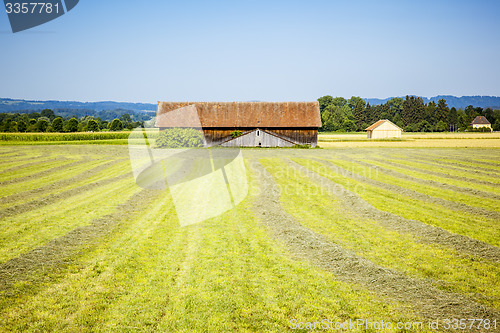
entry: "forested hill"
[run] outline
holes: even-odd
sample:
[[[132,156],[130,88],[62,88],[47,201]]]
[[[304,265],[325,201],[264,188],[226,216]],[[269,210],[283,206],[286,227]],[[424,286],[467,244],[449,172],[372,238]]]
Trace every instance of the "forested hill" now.
[[[22,110],[64,109],[87,110],[101,111],[108,110],[115,110],[119,109],[135,111],[156,111],[157,104],[143,103],[129,103],[108,101],[100,102],[88,102],[66,101],[43,101],[25,100],[5,98],[0,98],[0,113],[16,112]]]
[[[421,97],[424,103],[435,102],[437,103],[440,99],[444,99],[447,103],[450,108],[452,107],[464,109],[470,105],[477,107],[487,108],[500,109],[500,97],[492,96],[465,96],[459,97],[448,95],[439,95],[432,98]],[[370,98],[364,98],[364,100],[372,105],[377,105],[384,104],[388,101],[394,97],[384,99]],[[404,99],[404,96],[400,97]]]

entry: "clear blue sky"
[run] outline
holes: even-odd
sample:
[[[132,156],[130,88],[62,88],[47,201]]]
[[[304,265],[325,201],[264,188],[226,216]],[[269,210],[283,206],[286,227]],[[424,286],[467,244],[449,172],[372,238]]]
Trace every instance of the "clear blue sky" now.
[[[168,1],[80,0],[79,5],[58,19],[28,31],[12,34],[6,13],[0,12],[0,97],[89,101],[109,100],[135,102],[155,102],[159,100],[218,101],[285,101],[314,100],[327,93],[336,96],[386,97],[413,94],[429,97],[440,94],[463,95],[500,95],[500,0],[368,1],[267,0],[237,1]]]

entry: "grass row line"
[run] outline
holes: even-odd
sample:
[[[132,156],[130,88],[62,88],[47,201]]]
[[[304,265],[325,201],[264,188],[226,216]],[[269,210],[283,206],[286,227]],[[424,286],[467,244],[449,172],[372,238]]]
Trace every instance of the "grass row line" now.
[[[345,207],[338,198],[317,189],[317,184],[297,170],[276,159],[260,159],[261,163],[270,171],[278,184],[287,191],[281,191],[281,202],[286,211],[295,217],[306,227],[326,236],[333,242],[347,248],[379,265],[403,272],[410,276],[440,281],[437,286],[446,291],[464,293],[472,297],[477,293],[483,295],[477,299],[482,303],[496,308],[500,308],[500,288],[492,288],[493,285],[497,286],[500,281],[500,266],[476,257],[457,253],[453,250],[439,245],[421,243],[414,236],[407,234],[400,234],[393,231],[387,230],[374,220],[362,220],[351,211],[349,207]],[[317,172],[319,170],[303,160],[296,159],[299,163]],[[393,200],[391,205],[407,206],[406,201],[401,197],[401,201]],[[337,177],[332,177],[326,171],[323,176],[328,176],[343,185],[347,185]]]
[[[477,216],[466,212],[460,212],[448,209],[440,205],[426,202],[401,194],[352,179],[339,169],[335,168],[331,168],[320,162],[304,159],[294,159],[294,161],[339,184],[357,194],[377,209],[395,214],[408,219],[417,220],[430,225],[440,227],[451,232],[470,237],[487,243],[496,246],[500,246],[500,231],[496,226],[498,221],[481,216]]]
[[[440,198],[454,202],[458,202],[470,206],[487,209],[487,210],[500,212],[500,204],[498,200],[479,197],[471,194],[462,193],[457,191],[445,189],[436,186],[424,185],[418,179],[412,180],[406,180],[396,177],[388,175],[385,170],[392,170],[379,167],[376,168],[360,164],[359,159],[357,162],[340,159],[329,159],[329,161],[347,171],[350,171],[360,176],[365,177],[386,184],[397,186],[433,197]]]

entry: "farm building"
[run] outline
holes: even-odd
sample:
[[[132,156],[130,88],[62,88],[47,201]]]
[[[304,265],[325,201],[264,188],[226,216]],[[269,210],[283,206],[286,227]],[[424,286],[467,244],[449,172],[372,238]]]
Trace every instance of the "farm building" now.
[[[491,123],[483,116],[477,116],[471,123],[472,127],[475,129],[482,128],[486,128],[490,130],[490,131],[492,130]]]
[[[318,128],[322,126],[318,102],[158,102],[157,111],[156,127],[163,129],[175,127],[187,127],[200,129],[204,134],[207,146],[219,145],[229,147],[289,147],[299,144],[313,147],[317,145]]]
[[[367,138],[372,139],[397,138],[400,138],[403,130],[392,122],[388,120],[380,120],[375,123],[369,127],[365,129],[367,132]]]

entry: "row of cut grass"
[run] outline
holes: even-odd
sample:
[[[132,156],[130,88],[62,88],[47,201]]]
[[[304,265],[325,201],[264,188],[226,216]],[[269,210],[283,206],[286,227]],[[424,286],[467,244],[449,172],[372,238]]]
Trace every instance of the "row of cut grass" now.
[[[62,172],[61,171],[48,174],[38,178],[28,180],[23,182],[8,184],[2,187],[2,192],[0,196],[3,197],[21,193],[27,191],[39,189],[45,186],[50,185],[59,181],[65,180],[75,176],[88,170],[92,168],[106,163],[106,160],[89,160],[81,164],[70,167]],[[31,196],[27,196],[22,199],[29,199]],[[45,195],[50,193],[43,192],[44,196]]]
[[[64,159],[50,160],[45,163],[37,164],[2,173],[0,175],[0,181],[6,181],[13,180],[18,178],[25,177],[33,175],[37,175],[42,172],[50,171],[51,169],[56,168],[73,163],[79,161],[76,159],[71,159],[67,158],[69,159]]]
[[[473,181],[459,180],[436,175],[428,173],[424,171],[419,171],[411,170],[407,168],[403,165],[395,163],[387,163],[386,161],[376,158],[372,158],[368,156],[363,161],[372,165],[395,171],[402,174],[410,176],[414,178],[425,180],[431,180],[443,184],[447,184],[470,189],[493,193],[495,194],[499,193],[497,187],[483,184],[480,184]]]
[[[444,189],[437,187],[423,184],[416,181],[405,180],[403,179],[391,176],[385,173],[383,168],[378,168],[374,170],[370,167],[349,161],[337,159],[329,159],[330,162],[344,169],[352,172],[358,175],[387,184],[398,186],[437,198],[441,198],[450,201],[457,202],[468,205],[487,209],[493,211],[500,212],[500,205],[499,200],[482,198],[474,195],[466,194],[451,190]]]
[[[500,180],[493,177],[487,176],[483,174],[479,174],[476,172],[455,170],[451,168],[445,166],[437,165],[439,164],[430,165],[425,162],[421,162],[414,160],[409,160],[406,158],[402,159],[391,159],[390,162],[400,165],[405,166],[416,168],[424,172],[430,171],[430,172],[443,174],[458,177],[467,181],[468,182],[473,182],[476,180],[482,181],[486,181],[497,184],[500,184]]]
[[[284,208],[305,226],[321,234],[325,235],[333,241],[380,265],[403,272],[408,275],[442,281],[438,287],[447,291],[464,293],[474,296],[477,292],[485,296],[479,298],[484,304],[498,308],[500,307],[500,288],[491,288],[500,284],[500,266],[476,257],[457,253],[453,250],[436,244],[430,244],[420,243],[414,236],[407,234],[401,234],[386,229],[376,221],[372,220],[361,219],[350,211],[350,207],[344,207],[339,199],[328,193],[317,189],[318,185],[306,176],[301,174],[297,169],[289,167],[283,162],[276,159],[261,159],[260,161],[273,176],[283,190],[280,199]]]
[[[139,190],[131,178],[127,178],[122,180],[92,189],[58,202],[32,210],[10,217],[2,218],[0,226],[0,262],[4,262],[26,252],[44,244],[52,239],[59,237],[79,226],[88,225],[92,220],[112,212],[118,204],[125,202],[131,195]]]
[[[497,221],[465,212],[459,212],[448,209],[440,205],[429,203],[387,190],[358,181],[344,175],[342,171],[331,168],[322,163],[314,161],[302,159],[293,159],[298,163],[306,167],[354,192],[376,208],[380,210],[385,211],[404,217],[404,218],[417,220],[430,225],[440,227],[451,232],[467,236],[490,244],[496,246],[500,245],[500,230],[496,227]]]

